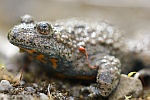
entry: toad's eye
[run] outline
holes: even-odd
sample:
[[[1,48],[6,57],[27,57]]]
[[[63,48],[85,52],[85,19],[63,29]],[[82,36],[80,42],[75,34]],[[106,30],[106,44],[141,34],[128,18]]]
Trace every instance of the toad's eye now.
[[[52,32],[52,26],[47,22],[38,22],[36,25],[37,31],[41,34],[46,35]]]

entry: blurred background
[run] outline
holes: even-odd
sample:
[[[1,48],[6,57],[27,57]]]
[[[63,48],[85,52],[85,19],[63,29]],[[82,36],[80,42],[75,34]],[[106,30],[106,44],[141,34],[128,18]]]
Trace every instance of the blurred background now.
[[[4,63],[7,59],[13,57],[13,55],[17,53],[18,49],[14,46],[9,43],[7,39],[7,34],[10,29],[16,24],[19,22],[19,19],[21,15],[28,14],[34,16],[35,20],[39,21],[43,20],[47,20],[54,21],[58,19],[62,19],[70,17],[81,17],[107,20],[112,23],[116,25],[126,32],[127,35],[128,33],[130,37],[131,34],[138,34],[138,33],[142,34],[149,33],[150,31],[150,1],[148,0],[0,0],[0,63]]]

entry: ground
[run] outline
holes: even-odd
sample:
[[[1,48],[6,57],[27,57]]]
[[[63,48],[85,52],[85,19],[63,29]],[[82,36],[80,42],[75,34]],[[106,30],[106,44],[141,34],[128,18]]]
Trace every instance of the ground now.
[[[78,80],[72,79],[68,79],[56,77],[48,73],[43,69],[39,68],[41,67],[35,64],[34,63],[29,66],[28,70],[25,70],[23,71],[23,68],[17,66],[23,65],[23,62],[25,62],[20,60],[22,59],[17,60],[17,57],[16,60],[13,60],[17,63],[1,67],[0,72],[0,78],[1,82],[0,84],[0,98],[5,98],[6,100],[10,99],[19,100],[35,100],[40,99],[59,100],[89,100],[86,93],[84,94],[80,94],[80,89],[86,85],[88,85],[92,82]],[[129,96],[126,97],[126,100],[142,100],[144,99],[149,100],[150,96],[150,90],[149,88],[145,88],[145,89],[139,98],[136,98],[136,99]],[[104,100],[104,98],[99,98],[94,98],[91,100]],[[13,68],[15,68],[10,70],[9,67]],[[1,87],[5,87],[3,88],[1,88]],[[8,79],[8,83],[7,81]]]

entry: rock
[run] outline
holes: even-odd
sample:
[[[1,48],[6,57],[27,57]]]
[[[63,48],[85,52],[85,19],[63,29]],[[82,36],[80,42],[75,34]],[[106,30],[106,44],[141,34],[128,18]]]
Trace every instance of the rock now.
[[[114,93],[110,95],[109,99],[107,100],[124,100],[125,98],[125,96],[138,97],[141,93],[143,89],[143,88],[142,84],[140,80],[136,78],[130,77],[126,75],[122,74],[121,77],[120,82],[116,90],[115,92],[114,90]]]
[[[9,82],[10,81],[5,80],[1,80],[0,85],[0,92],[4,92],[4,91],[8,92],[9,90],[10,88],[11,90],[12,86]]]
[[[38,94],[40,95],[40,99],[43,100],[49,100],[49,98],[46,94],[42,93]]]
[[[0,100],[9,100],[9,99],[8,95],[0,93]]]
[[[35,93],[37,91],[32,87],[26,87],[25,90],[29,93]]]

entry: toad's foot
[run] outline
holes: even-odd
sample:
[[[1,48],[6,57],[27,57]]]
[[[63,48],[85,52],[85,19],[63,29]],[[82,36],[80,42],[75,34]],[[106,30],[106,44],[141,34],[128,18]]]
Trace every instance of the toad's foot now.
[[[96,80],[97,84],[92,84],[91,86],[82,88],[81,91],[82,92],[88,91],[91,94],[87,95],[91,98],[93,98],[99,96],[107,97],[108,96],[113,92],[118,85],[120,78],[121,68],[120,70],[121,65],[119,59],[118,59],[113,56],[102,56],[104,57],[100,57],[95,60],[94,61],[95,66],[98,66],[98,72]]]

